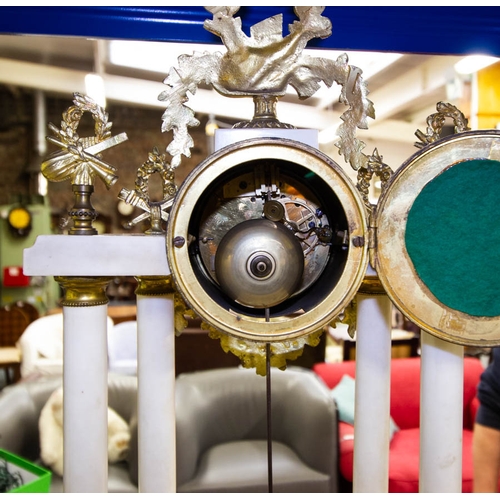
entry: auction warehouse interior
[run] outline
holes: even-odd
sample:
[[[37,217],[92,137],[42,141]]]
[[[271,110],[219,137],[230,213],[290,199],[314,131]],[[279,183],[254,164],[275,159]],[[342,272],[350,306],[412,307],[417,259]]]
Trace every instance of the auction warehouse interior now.
[[[234,7],[0,7],[0,492],[87,493],[474,493],[500,491],[500,304],[498,293],[500,235],[498,193],[500,182],[500,7]]]

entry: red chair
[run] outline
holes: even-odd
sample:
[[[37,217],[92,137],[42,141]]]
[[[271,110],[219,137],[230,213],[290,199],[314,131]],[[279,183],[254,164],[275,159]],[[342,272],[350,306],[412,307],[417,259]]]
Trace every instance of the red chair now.
[[[395,433],[390,443],[389,458],[389,492],[407,493],[418,492],[419,472],[419,427],[420,405],[420,358],[395,358],[391,360],[391,391],[390,414],[400,430]],[[463,458],[462,493],[472,492],[473,465],[472,460],[472,429],[479,402],[476,397],[476,391],[483,368],[481,362],[476,358],[465,357],[464,362],[464,401],[463,424]],[[343,480],[343,489],[352,490],[353,471],[354,427],[346,422],[339,422],[339,439],[340,475]],[[334,388],[345,374],[355,378],[355,361],[346,361],[341,363],[321,363],[314,365],[313,370],[330,389]]]

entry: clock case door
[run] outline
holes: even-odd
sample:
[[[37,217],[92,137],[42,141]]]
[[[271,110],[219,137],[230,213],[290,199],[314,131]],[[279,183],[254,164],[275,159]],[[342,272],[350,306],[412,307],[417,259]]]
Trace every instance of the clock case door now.
[[[500,241],[500,192],[500,132],[495,129],[459,133],[439,140],[424,147],[406,161],[394,174],[380,198],[373,214],[371,231],[373,235],[371,262],[384,289],[393,303],[407,318],[432,335],[460,345],[489,347],[500,344],[500,297],[498,293]]]

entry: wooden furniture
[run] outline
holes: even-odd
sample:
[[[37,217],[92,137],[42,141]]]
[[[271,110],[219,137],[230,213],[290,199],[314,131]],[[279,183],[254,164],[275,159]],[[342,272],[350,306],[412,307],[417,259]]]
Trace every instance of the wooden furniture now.
[[[3,306],[0,309],[0,367],[4,372],[7,385],[16,382],[20,379],[20,373],[21,353],[17,346],[17,342],[28,325],[38,316],[38,312],[34,306],[24,302],[16,302],[16,303]]]
[[[414,357],[419,355],[420,341],[420,336],[412,332],[408,331],[393,329],[391,336],[391,358],[399,358]],[[355,352],[356,342],[352,340],[344,340],[343,347],[343,361],[355,360]]]

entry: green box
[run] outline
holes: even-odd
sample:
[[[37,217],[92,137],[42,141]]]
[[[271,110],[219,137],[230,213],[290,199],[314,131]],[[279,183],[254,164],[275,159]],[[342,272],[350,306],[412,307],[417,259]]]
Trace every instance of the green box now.
[[[6,461],[8,466],[9,472],[19,472],[23,478],[24,484],[14,489],[9,490],[8,493],[48,493],[50,488],[52,472],[39,466],[10,452],[0,449],[0,458]]]

